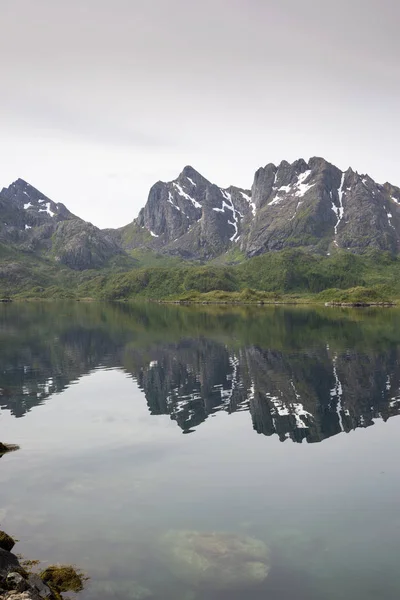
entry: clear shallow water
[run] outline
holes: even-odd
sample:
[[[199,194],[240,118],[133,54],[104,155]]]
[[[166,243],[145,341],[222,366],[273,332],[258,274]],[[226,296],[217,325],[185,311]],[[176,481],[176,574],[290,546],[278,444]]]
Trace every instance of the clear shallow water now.
[[[187,598],[188,587],[173,577],[159,557],[159,538],[170,529],[221,531],[257,537],[268,543],[272,553],[272,568],[264,586],[235,593],[199,592],[197,598],[312,599],[398,598],[400,590],[399,554],[400,546],[400,470],[398,458],[400,454],[400,368],[399,361],[400,313],[395,310],[363,311],[291,308],[200,308],[53,303],[0,306],[0,440],[20,444],[21,450],[0,459],[0,526],[21,540],[17,552],[47,562],[72,562],[83,568],[92,579],[80,598],[128,598],[132,579],[153,590],[155,599]]]

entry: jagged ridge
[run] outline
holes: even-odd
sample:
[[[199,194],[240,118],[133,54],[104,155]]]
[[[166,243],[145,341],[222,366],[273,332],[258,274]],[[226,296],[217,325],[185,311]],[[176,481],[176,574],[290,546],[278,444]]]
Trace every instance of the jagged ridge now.
[[[119,242],[127,248],[148,247],[163,253],[195,259],[211,259],[235,248],[248,257],[285,248],[305,247],[314,252],[327,255],[339,248],[362,254],[368,247],[397,254],[399,250],[400,228],[400,189],[390,184],[380,185],[367,175],[360,175],[350,168],[343,172],[322,158],[313,157],[308,163],[300,159],[291,164],[283,160],[279,166],[270,164],[256,172],[251,191],[232,186],[224,189],[212,184],[190,166],[185,167],[176,180],[169,182],[157,182],[150,190],[148,201],[132,224],[124,228]],[[148,235],[144,242],[143,231]]]
[[[132,223],[120,229],[101,230],[74,215],[62,204],[56,203],[21,179],[0,192],[0,242],[30,252],[43,254],[62,264],[78,270],[102,267],[113,257],[125,255],[135,249],[188,259],[205,261],[227,254],[237,260],[287,248],[305,248],[314,253],[329,255],[340,248],[359,254],[370,248],[398,255],[400,248],[400,189],[388,183],[380,185],[367,175],[360,175],[349,168],[345,173],[322,158],[313,157],[307,162],[301,159],[290,164],[284,160],[277,166],[269,164],[256,172],[251,190],[235,187],[221,188],[207,180],[191,166],[186,166],[177,178],[170,182],[158,182],[151,188],[146,204]]]

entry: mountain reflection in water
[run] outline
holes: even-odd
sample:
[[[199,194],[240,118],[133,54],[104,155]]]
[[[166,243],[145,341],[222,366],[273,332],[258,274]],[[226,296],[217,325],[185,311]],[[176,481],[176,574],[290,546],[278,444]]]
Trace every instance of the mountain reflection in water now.
[[[115,305],[72,303],[4,305],[0,307],[0,408],[21,417],[96,368],[121,368],[135,379],[143,392],[151,415],[169,415],[184,433],[192,432],[216,412],[249,412],[249,423],[257,433],[269,436],[275,434],[282,440],[318,442],[342,432],[372,425],[376,418],[386,420],[400,411],[400,373],[399,362],[400,312],[395,309],[366,311],[270,307],[258,308],[182,307],[151,305]]]

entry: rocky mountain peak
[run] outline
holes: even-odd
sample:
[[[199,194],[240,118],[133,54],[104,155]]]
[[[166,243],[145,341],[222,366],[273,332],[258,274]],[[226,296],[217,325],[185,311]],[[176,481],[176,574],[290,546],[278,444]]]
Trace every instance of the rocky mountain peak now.
[[[201,185],[199,186],[210,185],[210,182],[191,166],[187,164],[184,168],[178,177],[176,181],[188,180],[191,185],[194,186]]]
[[[7,188],[3,188],[0,193],[0,199],[3,203],[8,205],[10,212],[16,211],[19,215],[15,226],[37,226],[44,223],[53,217],[59,220],[67,219],[76,217],[61,203],[56,203],[45,195],[40,191],[22,179],[18,179]]]
[[[64,204],[55,202],[31,185],[22,179],[18,179],[8,187],[0,191],[0,242],[13,246],[26,252],[30,252],[45,256],[50,252],[53,259],[74,269],[83,269],[100,267],[113,257],[124,254],[122,250],[115,241],[96,227],[77,217],[66,208]]]
[[[0,240],[15,243],[25,250],[53,250],[52,256],[74,268],[84,269],[89,265],[99,267],[121,250],[141,248],[190,259],[207,260],[231,251],[234,257],[251,256],[287,248],[304,248],[317,254],[328,255],[340,249],[360,253],[372,248],[400,254],[400,189],[388,183],[379,186],[369,174],[361,174],[349,168],[344,172],[321,157],[315,156],[307,160],[300,158],[291,163],[285,160],[276,165],[270,163],[256,171],[251,191],[233,186],[223,188],[211,182],[190,165],[185,166],[176,179],[168,182],[157,181],[150,190],[146,204],[135,221],[120,230],[101,231],[76,217],[62,204],[53,201],[21,178],[0,192]]]

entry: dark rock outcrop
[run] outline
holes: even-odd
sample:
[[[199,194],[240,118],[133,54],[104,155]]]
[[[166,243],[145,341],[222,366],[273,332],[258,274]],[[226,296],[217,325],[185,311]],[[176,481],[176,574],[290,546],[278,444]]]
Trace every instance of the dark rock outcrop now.
[[[8,573],[12,572],[21,568],[18,559],[15,555],[8,551],[0,547],[0,582],[7,577]],[[1,582],[0,584],[0,590],[1,588]]]
[[[0,530],[0,548],[9,552],[11,552],[11,551],[15,545],[15,540],[14,542],[13,538],[3,531]]]

